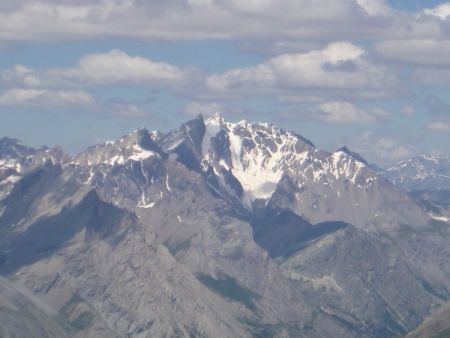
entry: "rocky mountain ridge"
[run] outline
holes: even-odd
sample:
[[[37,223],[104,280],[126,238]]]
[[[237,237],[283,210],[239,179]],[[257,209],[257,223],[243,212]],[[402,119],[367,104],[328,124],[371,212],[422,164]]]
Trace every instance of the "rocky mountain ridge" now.
[[[113,332],[119,336],[152,337],[389,337],[411,331],[434,309],[450,297],[449,224],[431,218],[417,203],[380,176],[358,156],[346,149],[330,153],[318,150],[310,141],[269,124],[225,121],[219,114],[205,120],[199,117],[166,134],[140,129],[116,141],[109,141],[90,148],[73,158],[54,157],[24,171],[4,192],[0,199],[0,273],[11,281],[26,288],[61,315],[73,306],[84,319],[70,334],[74,336],[95,336],[96,332]],[[42,151],[34,150],[24,156],[42,156]]]

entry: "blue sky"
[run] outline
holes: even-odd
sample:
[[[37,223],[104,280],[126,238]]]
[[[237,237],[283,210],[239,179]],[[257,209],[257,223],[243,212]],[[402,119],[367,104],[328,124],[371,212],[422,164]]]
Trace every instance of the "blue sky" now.
[[[361,0],[165,0],[144,1],[136,0],[19,0],[0,6],[0,136],[15,137],[33,146],[61,144],[68,153],[77,153],[92,144],[119,137],[141,126],[168,131],[199,113],[207,116],[219,110],[230,121],[246,120],[268,121],[301,134],[323,149],[333,150],[345,145],[360,153],[370,161],[385,165],[418,154],[450,154],[450,2],[441,1]]]

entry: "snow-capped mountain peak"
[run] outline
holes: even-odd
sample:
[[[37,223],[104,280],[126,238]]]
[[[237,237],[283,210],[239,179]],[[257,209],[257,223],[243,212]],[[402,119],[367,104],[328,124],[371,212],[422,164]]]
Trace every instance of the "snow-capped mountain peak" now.
[[[280,180],[285,172],[296,163],[301,163],[307,159],[309,152],[315,152],[314,147],[300,139],[293,133],[285,131],[267,123],[250,123],[244,120],[236,123],[226,122],[220,114],[216,114],[205,121],[206,130],[202,143],[202,160],[214,169],[215,174],[224,181],[224,175],[231,173],[240,183],[245,193],[247,202],[256,199],[265,199],[270,198]]]
[[[337,150],[340,151],[341,151],[357,160],[358,161],[365,164],[366,165],[368,165],[367,161],[359,154],[350,150],[345,146],[344,146]]]
[[[146,128],[140,128],[116,141],[107,141],[101,144],[92,147],[79,155],[74,159],[73,163],[79,165],[106,165],[111,166],[124,164],[129,161],[140,161],[153,156],[159,156],[158,147],[152,139]]]
[[[220,112],[215,112],[215,113],[206,119],[204,120],[205,124],[218,124],[225,123],[225,121]]]
[[[136,130],[116,141],[108,141],[92,147],[63,165],[76,172],[80,182],[85,185],[98,184],[115,175],[125,175],[130,170],[136,177],[136,186],[128,198],[141,201],[143,205],[152,205],[153,201],[140,185],[143,181],[146,186],[155,181],[162,182],[171,191],[167,170],[177,162],[204,179],[206,184],[220,197],[251,212],[267,208],[290,210],[312,223],[336,219],[364,226],[377,217],[384,225],[413,222],[408,218],[411,213],[402,215],[403,206],[410,206],[410,201],[374,172],[359,155],[344,147],[332,153],[319,150],[310,142],[294,132],[286,131],[272,124],[241,121],[234,123],[226,121],[219,113],[205,120],[200,116],[184,124],[178,129],[168,133],[150,132],[144,128]],[[380,190],[387,190],[392,202],[403,205],[390,213],[385,210],[395,208],[387,203],[386,198],[380,198]],[[121,186],[121,179],[117,178],[117,187],[128,188]]]

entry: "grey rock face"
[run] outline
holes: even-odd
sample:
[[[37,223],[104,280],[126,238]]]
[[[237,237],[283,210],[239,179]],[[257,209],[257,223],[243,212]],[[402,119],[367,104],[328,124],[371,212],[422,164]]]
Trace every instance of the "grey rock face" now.
[[[421,338],[436,337],[440,337],[444,338],[450,336],[450,303],[446,303],[442,308],[438,310],[434,313],[426,318],[422,324],[412,332],[407,335],[406,338]]]
[[[100,337],[118,337],[118,335],[109,329],[84,301],[75,295],[73,295],[58,313],[55,309],[38,297],[31,291],[17,283],[12,283],[3,278],[0,278],[0,304],[1,308],[0,315],[0,333],[2,337],[87,337],[91,338]]]
[[[450,190],[419,190],[417,191],[411,191],[407,194],[418,204],[433,218],[437,220],[444,221],[450,221]]]
[[[31,292],[20,290],[15,284],[11,283],[4,278],[0,278],[0,336],[5,337],[70,337],[65,329],[58,321],[56,316],[48,306],[35,298]]]
[[[323,311],[338,318],[356,331],[371,337],[390,337],[412,330],[434,307],[448,299],[448,281],[443,276],[447,274],[449,266],[444,260],[434,261],[436,255],[448,257],[449,253],[444,243],[448,242],[448,229],[445,234],[435,233],[416,233],[410,229],[386,237],[361,231],[349,226],[323,238],[286,259],[282,264],[283,273],[290,278],[303,281],[309,285],[309,292],[303,293],[309,295]]]
[[[69,158],[64,154],[61,148],[57,147],[49,148],[43,147],[39,149],[30,148],[22,144],[20,141],[5,137],[0,139],[0,199],[4,198],[10,191],[15,182],[17,182],[22,176],[39,167],[47,163],[61,163]]]
[[[268,124],[249,123],[242,121],[236,124],[229,123],[217,115],[205,121],[206,133],[202,148],[203,157],[202,164],[208,174],[214,173],[224,195],[231,195],[240,200],[242,205],[253,212],[259,205],[268,206],[273,209],[288,209],[301,216],[311,223],[318,223],[328,221],[343,221],[372,231],[378,228],[394,228],[401,224],[426,225],[430,218],[405,195],[393,187],[390,183],[380,176],[357,154],[350,152],[346,147],[330,154],[316,149],[312,143],[293,133],[287,132]],[[230,183],[229,175],[234,177],[234,183]]]
[[[232,124],[217,115],[205,121],[200,116],[167,134],[140,129],[120,139],[92,147],[75,157],[36,162],[20,173],[0,200],[0,274],[16,284],[24,286],[56,314],[65,318],[68,336],[88,337],[388,337],[409,332],[431,311],[450,297],[449,225],[431,218],[417,203],[380,176],[357,155],[346,149],[331,153],[320,151],[308,140],[269,124],[240,122]],[[13,158],[19,163],[42,152],[31,150],[32,156],[23,150]]]

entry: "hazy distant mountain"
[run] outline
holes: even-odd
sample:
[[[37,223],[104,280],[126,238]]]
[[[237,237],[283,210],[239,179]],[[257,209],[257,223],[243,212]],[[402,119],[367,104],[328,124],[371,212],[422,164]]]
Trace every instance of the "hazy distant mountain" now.
[[[419,205],[433,218],[437,220],[449,222],[450,218],[450,190],[418,190],[416,191],[411,191],[407,194]]]
[[[71,309],[69,322],[76,326],[66,332],[77,337],[104,335],[148,337],[390,337],[411,331],[437,306],[450,298],[450,224],[433,219],[419,204],[382,177],[358,155],[345,148],[332,153],[321,151],[301,136],[264,123],[227,122],[218,114],[208,119],[197,118],[168,133],[139,129],[120,139],[91,147],[74,158],[53,155],[53,151],[29,149],[18,154],[0,157],[5,170],[13,169],[14,173],[0,177],[0,186],[4,186],[0,200],[0,274],[16,285],[26,288],[58,316],[67,316],[67,309]],[[8,154],[12,143],[19,150],[20,142],[3,144],[0,154]]]
[[[423,155],[400,162],[394,166],[383,171],[382,174],[400,189],[406,191],[412,199],[434,218],[438,220],[445,221],[450,220],[450,157],[446,156],[434,156],[432,157]]]
[[[450,190],[450,156],[423,156],[416,157],[400,162],[384,171],[384,175],[395,184],[399,188],[407,191],[416,190]]]

